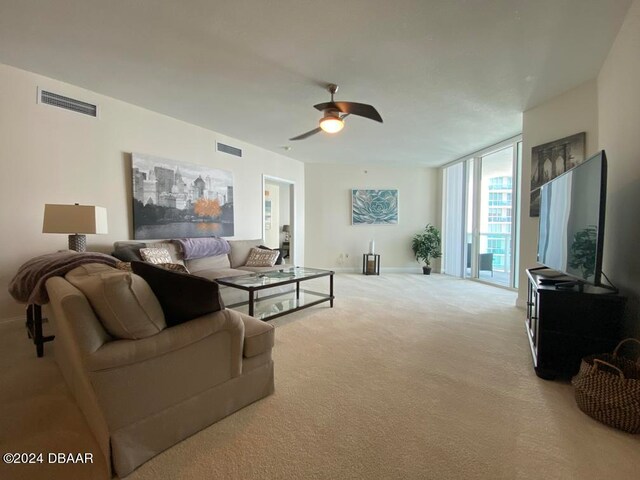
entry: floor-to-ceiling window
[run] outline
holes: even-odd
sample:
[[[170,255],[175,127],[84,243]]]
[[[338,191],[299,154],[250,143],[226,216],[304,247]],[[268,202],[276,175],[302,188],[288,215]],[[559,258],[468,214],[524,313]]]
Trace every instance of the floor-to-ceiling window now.
[[[473,154],[444,168],[443,209],[444,273],[488,282],[517,289],[517,228],[518,204],[517,180],[521,155],[521,137],[515,137],[485,150]]]

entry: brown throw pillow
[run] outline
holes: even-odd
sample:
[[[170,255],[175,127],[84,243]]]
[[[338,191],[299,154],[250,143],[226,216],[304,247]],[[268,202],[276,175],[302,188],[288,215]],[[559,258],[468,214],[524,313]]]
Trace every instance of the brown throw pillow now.
[[[145,279],[158,299],[163,310],[167,326],[174,326],[197,317],[223,309],[224,305],[219,293],[219,287],[216,282],[204,278],[165,269],[159,266],[143,262],[131,262],[132,268],[134,273]]]
[[[265,250],[258,248],[252,248],[250,252],[249,256],[244,266],[253,267],[269,267],[274,266],[279,254],[278,250]]]

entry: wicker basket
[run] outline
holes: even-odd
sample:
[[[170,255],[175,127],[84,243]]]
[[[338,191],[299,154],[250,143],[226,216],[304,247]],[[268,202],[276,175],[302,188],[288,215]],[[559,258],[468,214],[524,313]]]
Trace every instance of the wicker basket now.
[[[618,352],[622,345],[628,342],[637,342],[640,346],[640,341],[632,338],[628,338],[619,343],[612,354],[602,354],[589,356],[582,359],[579,372],[572,380],[575,390],[575,398],[579,408],[585,413],[595,419],[605,424],[630,433],[640,433],[640,358],[637,363],[629,359],[618,356]]]

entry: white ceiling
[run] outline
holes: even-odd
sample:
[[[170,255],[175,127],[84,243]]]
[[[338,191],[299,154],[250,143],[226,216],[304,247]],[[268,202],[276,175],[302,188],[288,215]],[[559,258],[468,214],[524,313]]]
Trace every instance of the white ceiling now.
[[[0,62],[62,80],[309,162],[439,165],[521,132],[521,112],[596,76],[632,0],[268,0],[0,0]],[[316,127],[321,114],[311,106],[329,99],[322,86],[330,81],[340,85],[336,99],[374,104],[384,119],[384,125],[351,115],[343,132],[333,136],[323,133],[295,143],[287,139]],[[294,149],[285,152],[282,147],[290,144]]]

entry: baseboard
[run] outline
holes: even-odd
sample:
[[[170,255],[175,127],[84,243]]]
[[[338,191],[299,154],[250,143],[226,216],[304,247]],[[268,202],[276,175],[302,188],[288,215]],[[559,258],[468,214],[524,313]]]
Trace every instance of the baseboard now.
[[[422,273],[420,267],[382,267],[381,265],[380,270],[381,274],[384,273]],[[358,267],[332,267],[330,268],[326,268],[338,273],[362,273],[362,269]]]
[[[519,297],[516,300],[515,305],[516,307],[524,310],[525,309],[526,309],[527,304],[527,300]]]

